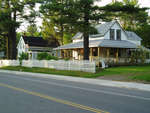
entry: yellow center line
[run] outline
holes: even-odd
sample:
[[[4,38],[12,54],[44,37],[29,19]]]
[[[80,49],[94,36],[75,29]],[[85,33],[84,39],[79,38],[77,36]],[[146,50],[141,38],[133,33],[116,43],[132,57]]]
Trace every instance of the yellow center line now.
[[[4,87],[18,91],[23,92],[27,94],[34,95],[32,96],[37,96],[48,100],[63,104],[77,108],[81,108],[79,109],[90,111],[96,113],[110,113],[99,109],[98,109],[83,105],[79,104],[73,102],[60,99],[55,98],[47,95],[41,94],[37,92],[34,92],[30,91],[20,88],[15,87],[7,84],[0,83],[0,86]]]

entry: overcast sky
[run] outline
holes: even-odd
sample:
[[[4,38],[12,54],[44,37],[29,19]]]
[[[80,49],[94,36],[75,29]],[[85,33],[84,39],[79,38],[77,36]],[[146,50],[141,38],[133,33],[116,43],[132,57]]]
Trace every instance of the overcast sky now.
[[[149,7],[150,8],[150,0],[139,0],[140,7]],[[100,4],[98,5],[102,6],[106,5],[112,2],[112,0],[100,0],[95,4]],[[26,23],[22,24],[22,25],[18,31],[25,31],[27,24],[28,23]],[[38,18],[39,19],[36,19],[38,27],[39,26],[41,26],[42,20]],[[121,0],[116,0],[119,1],[123,1]],[[150,14],[150,10],[149,11],[149,16]]]

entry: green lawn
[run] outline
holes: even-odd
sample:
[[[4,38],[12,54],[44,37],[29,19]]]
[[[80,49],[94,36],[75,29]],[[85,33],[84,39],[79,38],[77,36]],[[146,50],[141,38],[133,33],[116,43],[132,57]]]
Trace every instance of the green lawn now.
[[[10,67],[12,66],[4,67],[0,68],[1,69],[9,70],[20,71],[30,72],[41,73],[52,74],[56,74],[68,76],[84,77],[87,78],[95,78],[103,76],[104,77],[113,77],[115,75],[122,77],[124,76],[124,77],[128,78],[129,81],[142,81],[149,82],[150,84],[150,64],[146,65],[140,66],[124,66],[108,68],[103,70],[99,70],[98,68],[97,73],[93,74],[93,73],[82,72],[76,71],[70,71],[58,70],[45,68],[41,68],[33,67],[34,68],[22,67],[19,66],[15,67]]]
[[[72,71],[58,70],[46,68],[39,68],[35,67],[31,68],[27,67],[23,67],[17,66],[18,67],[6,66],[8,67],[4,67],[0,68],[0,69],[9,70],[19,71],[30,72],[40,73],[51,74],[55,74],[69,76],[83,77],[90,78],[94,78],[98,76],[97,74],[90,73],[86,72],[74,71]]]
[[[101,76],[109,76],[114,75],[127,76],[129,80],[138,81],[143,81],[150,82],[150,64],[146,65],[140,66],[126,66],[116,67],[108,68],[104,70],[100,73],[98,74]]]

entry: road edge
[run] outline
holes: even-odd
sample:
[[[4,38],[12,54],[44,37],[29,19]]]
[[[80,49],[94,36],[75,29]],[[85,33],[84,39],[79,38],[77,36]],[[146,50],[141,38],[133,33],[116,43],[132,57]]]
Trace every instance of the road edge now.
[[[23,74],[25,75],[37,77],[48,78],[59,80],[63,80],[75,82],[85,83],[89,84],[98,85],[112,87],[126,88],[131,89],[141,90],[146,91],[150,91],[150,84],[135,83],[133,82],[122,82],[118,81],[104,80],[97,79],[83,78],[76,77],[66,76],[61,75],[47,74],[38,73],[26,72],[15,71],[5,70],[1,70],[0,68],[0,72],[5,73],[14,74],[18,75],[19,73],[19,75]]]

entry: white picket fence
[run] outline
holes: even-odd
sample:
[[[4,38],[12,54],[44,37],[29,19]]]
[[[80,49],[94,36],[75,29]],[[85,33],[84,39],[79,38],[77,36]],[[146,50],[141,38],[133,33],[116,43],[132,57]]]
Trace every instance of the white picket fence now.
[[[7,66],[19,66],[19,64],[20,64],[18,60],[0,60],[0,67]]]
[[[27,67],[37,67],[46,68],[50,68],[58,70],[68,70],[79,71],[88,72],[95,73],[96,71],[96,64],[93,60],[92,62],[90,61],[72,61],[56,60],[58,61],[52,60],[47,61],[49,60],[23,60],[22,62],[22,66]],[[19,66],[20,64],[18,60],[0,60],[0,67],[5,66]]]

